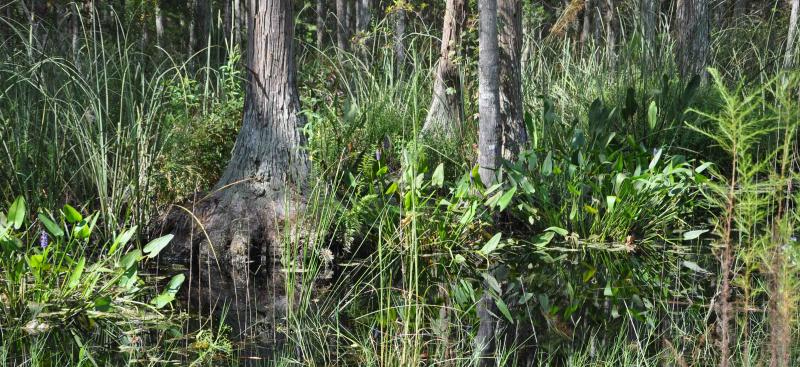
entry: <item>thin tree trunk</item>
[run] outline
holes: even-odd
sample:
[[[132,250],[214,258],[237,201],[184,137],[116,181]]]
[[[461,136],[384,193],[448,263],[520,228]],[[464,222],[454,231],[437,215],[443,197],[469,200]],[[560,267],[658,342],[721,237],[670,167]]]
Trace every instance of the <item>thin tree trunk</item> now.
[[[154,5],[155,18],[155,22],[156,42],[158,46],[161,46],[162,41],[164,33],[164,22],[159,1],[156,1]]]
[[[697,75],[704,81],[706,77],[706,68],[710,51],[710,39],[708,11],[708,0],[678,0],[676,11],[676,26],[677,30],[676,57],[681,77],[687,80]]]
[[[788,32],[787,37],[786,53],[784,59],[784,69],[790,70],[796,63],[795,57],[796,47],[796,43],[798,35],[798,8],[800,8],[800,0],[791,0],[791,6]]]
[[[247,30],[247,26],[246,21],[247,17],[246,10],[241,0],[233,0],[234,17],[234,44],[240,46],[243,41],[243,30]]]
[[[392,15],[394,22],[393,42],[394,48],[395,58],[397,65],[396,73],[397,72],[401,74],[404,71],[406,63],[406,52],[404,42],[407,19],[407,10],[402,6],[397,6]]]
[[[466,0],[447,0],[444,18],[442,40],[439,59],[437,65],[432,100],[422,132],[427,135],[440,135],[450,138],[454,138],[460,135],[463,120],[462,91],[459,69],[455,61],[458,56],[461,43],[461,36],[466,20]]]
[[[198,54],[197,58],[202,63],[206,63],[206,55],[211,27],[212,18],[210,12],[210,0],[194,0],[193,15],[192,19],[193,25],[192,33],[190,33],[192,44],[193,52]]]
[[[490,286],[484,283],[484,290],[482,295],[476,306],[477,313],[479,320],[479,328],[477,332],[476,339],[477,346],[480,351],[480,360],[478,364],[479,367],[492,367],[497,366],[494,354],[495,346],[495,323],[496,305],[489,292]]]
[[[479,7],[479,108],[479,155],[478,159],[479,165],[479,173],[483,183],[487,188],[495,182],[495,172],[499,167],[500,163],[502,135],[500,115],[499,82],[499,51],[497,25],[497,0],[479,0]]]
[[[337,45],[340,50],[349,50],[350,38],[350,30],[349,26],[350,24],[348,6],[348,0],[336,0],[337,29]]]
[[[79,70],[80,68],[79,63],[80,59],[79,55],[80,49],[80,9],[77,3],[72,3],[74,4],[70,4],[70,22],[71,44],[72,53],[74,62]]]
[[[589,39],[591,30],[591,24],[592,4],[591,0],[585,0],[584,5],[582,24],[581,30],[580,41],[581,49],[584,49],[586,43]]]
[[[606,44],[607,56],[611,62],[616,56],[615,50],[616,40],[616,17],[615,12],[616,12],[614,0],[600,0],[605,2],[604,22],[606,29],[605,36],[606,34]],[[613,61],[608,64],[613,66]]]
[[[515,160],[523,147],[527,144],[528,138],[523,117],[522,94],[521,80],[522,24],[522,3],[517,0],[497,0],[498,8],[499,27],[498,36],[500,69],[499,74],[499,94],[500,116],[502,131],[502,155],[504,159]]]
[[[326,17],[325,0],[316,0],[316,45],[318,49],[323,49],[325,33],[326,29]]]

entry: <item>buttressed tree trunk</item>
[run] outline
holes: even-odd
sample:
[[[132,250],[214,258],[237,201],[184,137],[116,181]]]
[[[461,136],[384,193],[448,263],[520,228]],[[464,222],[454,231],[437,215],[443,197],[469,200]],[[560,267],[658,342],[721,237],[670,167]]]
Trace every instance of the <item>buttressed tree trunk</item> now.
[[[502,155],[504,159],[511,160],[515,159],[528,140],[523,115],[521,79],[522,25],[522,5],[520,0],[498,0],[498,12],[499,28],[498,35],[500,68],[499,73],[499,94],[500,116],[502,131]]]
[[[480,179],[487,188],[494,183],[501,159],[501,148],[502,136],[500,115],[499,78],[499,53],[497,23],[497,15],[498,5],[497,0],[479,0],[479,71],[479,127],[478,136],[479,154],[478,159]],[[489,293],[491,288],[484,285],[483,295],[477,306],[476,310],[479,317],[479,328],[475,339],[476,345],[476,351],[480,358],[479,367],[496,365],[493,357],[494,351],[494,328],[495,322],[492,310],[494,303]]]
[[[676,59],[681,76],[685,79],[689,79],[697,75],[705,81],[707,61],[710,50],[710,38],[708,10],[708,0],[677,0],[675,29],[677,29],[676,46]]]
[[[242,127],[237,137],[230,161],[209,197],[196,204],[197,217],[205,230],[179,231],[176,243],[195,246],[178,246],[176,256],[188,257],[191,250],[199,260],[199,278],[201,283],[192,295],[206,310],[216,304],[218,312],[225,301],[230,303],[229,321],[239,330],[263,320],[280,320],[287,307],[284,284],[281,239],[284,228],[292,227],[304,202],[303,194],[311,165],[304,149],[305,139],[301,131],[305,121],[300,111],[293,43],[294,31],[293,0],[249,0],[249,17],[246,59],[248,68]]]
[[[353,0],[336,0],[337,31],[337,47],[343,50],[349,50],[350,38],[350,24],[348,7],[348,2]]]
[[[431,136],[443,136],[449,138],[456,138],[460,133],[463,120],[462,91],[460,73],[456,62],[461,42],[461,35],[466,19],[466,0],[447,0],[444,18],[442,40],[439,59],[436,68],[432,101],[422,130],[423,134]]]

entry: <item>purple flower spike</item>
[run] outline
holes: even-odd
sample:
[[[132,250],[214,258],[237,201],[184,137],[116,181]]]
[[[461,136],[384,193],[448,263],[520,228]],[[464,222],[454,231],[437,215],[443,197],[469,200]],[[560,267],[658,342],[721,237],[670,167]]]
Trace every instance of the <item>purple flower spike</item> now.
[[[379,161],[381,160],[381,150],[379,147],[377,150],[376,148],[375,154],[376,160]]]
[[[39,240],[40,247],[43,249],[45,249],[49,244],[49,237],[46,231],[42,230]]]

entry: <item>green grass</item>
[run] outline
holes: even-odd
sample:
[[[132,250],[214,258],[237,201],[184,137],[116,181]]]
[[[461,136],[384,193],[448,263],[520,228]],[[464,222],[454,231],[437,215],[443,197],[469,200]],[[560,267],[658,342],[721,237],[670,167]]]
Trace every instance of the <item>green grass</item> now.
[[[475,365],[476,301],[490,291],[498,307],[497,365],[601,366],[712,365],[717,364],[719,256],[726,238],[732,247],[732,360],[737,365],[763,365],[776,358],[772,349],[787,337],[790,362],[798,357],[797,318],[797,192],[785,188],[797,182],[798,75],[780,73],[781,52],[774,46],[779,28],[755,20],[715,32],[713,65],[722,71],[704,86],[676,78],[669,33],[659,35],[658,60],[647,60],[637,34],[621,39],[613,58],[602,44],[580,47],[569,39],[525,42],[533,57],[523,67],[523,101],[532,144],[518,162],[509,162],[500,185],[486,189],[472,173],[476,152],[476,64],[469,56],[462,61],[467,134],[455,142],[431,142],[418,135],[431,97],[431,72],[438,48],[434,30],[422,27],[406,37],[411,67],[396,74],[388,22],[377,23],[364,47],[349,53],[301,44],[299,84],[316,181],[297,231],[285,229],[285,257],[291,258],[286,285],[291,311],[277,332],[287,337],[275,354],[257,362],[264,365],[467,366]],[[28,199],[24,227],[12,229],[15,218],[5,211],[3,243],[11,244],[0,274],[2,313],[0,360],[9,365],[87,365],[109,363],[159,364],[166,359],[192,365],[246,364],[250,355],[212,315],[182,315],[180,299],[170,312],[156,310],[148,302],[167,288],[162,270],[128,294],[112,276],[129,270],[119,265],[123,253],[106,251],[124,228],[137,228],[125,253],[141,248],[163,208],[209,189],[226,164],[241,118],[243,68],[236,48],[223,66],[207,63],[190,75],[187,57],[162,50],[145,55],[132,36],[122,32],[85,33],[77,63],[60,49],[39,50],[30,44],[24,27],[13,25],[19,36],[0,46],[0,202],[11,204],[20,195]],[[27,322],[38,319],[30,304],[45,303],[46,310],[92,309],[103,295],[69,288],[69,277],[80,258],[114,289],[115,316],[91,314],[97,325],[91,329],[56,316],[49,322],[66,328],[43,335],[26,333]],[[53,232],[35,213],[46,213],[71,235],[75,223],[61,219],[65,203],[95,214],[90,238],[57,242],[49,251],[69,260],[51,264],[46,278],[30,260],[41,253],[35,244],[42,230]],[[132,351],[116,360],[114,356],[131,331],[143,332],[147,361]],[[149,311],[173,323],[178,334],[160,338]],[[733,211],[724,198],[736,196]],[[736,225],[725,231],[728,217]],[[464,41],[474,45],[474,33]]]

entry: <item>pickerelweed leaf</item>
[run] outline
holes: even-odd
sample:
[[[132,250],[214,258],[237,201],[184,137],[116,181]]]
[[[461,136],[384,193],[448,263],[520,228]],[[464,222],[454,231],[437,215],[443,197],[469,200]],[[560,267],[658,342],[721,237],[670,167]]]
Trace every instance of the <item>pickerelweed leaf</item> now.
[[[567,236],[569,232],[565,229],[558,227],[552,226],[545,229],[545,232],[554,232],[562,236]]]
[[[70,275],[69,279],[67,283],[67,289],[74,289],[79,283],[85,267],[86,257],[82,257],[75,266],[72,271]]]
[[[488,255],[494,251],[497,247],[500,241],[502,236],[502,232],[499,232],[493,236],[479,251],[484,256]]]
[[[148,258],[155,258],[163,248],[167,246],[174,236],[175,235],[169,234],[164,236],[157,238],[151,241],[145,246],[143,250],[145,254],[146,254]]]
[[[72,224],[77,223],[83,220],[83,216],[73,207],[68,204],[66,204],[63,208],[64,215],[67,222]]]
[[[648,109],[648,124],[651,130],[654,130],[656,126],[657,122],[658,109],[655,101],[651,101],[651,102]]]
[[[444,168],[443,163],[440,163],[436,168],[433,173],[431,181],[432,181],[432,185],[437,187],[441,187],[443,186],[444,178]]]
[[[50,234],[55,237],[64,237],[64,231],[44,213],[39,213],[37,217],[42,223]]]
[[[133,227],[124,231],[115,237],[111,247],[109,249],[109,255],[114,254],[120,246],[125,246],[135,233],[137,229],[137,225]]]
[[[710,274],[710,272],[706,270],[701,267],[696,263],[691,261],[686,260],[682,262],[683,266],[697,273],[708,274]]]
[[[507,207],[513,198],[515,193],[516,193],[517,188],[518,187],[514,186],[513,187],[505,192],[499,199],[497,203],[498,207],[501,212]]]
[[[14,229],[20,229],[23,223],[24,219],[26,215],[26,207],[25,200],[22,196],[18,196],[15,200],[10,207],[8,213],[8,219],[12,225]]]
[[[683,233],[683,240],[691,240],[695,239],[699,237],[703,234],[709,231],[708,229],[699,229],[701,230],[696,230],[688,231]]]

